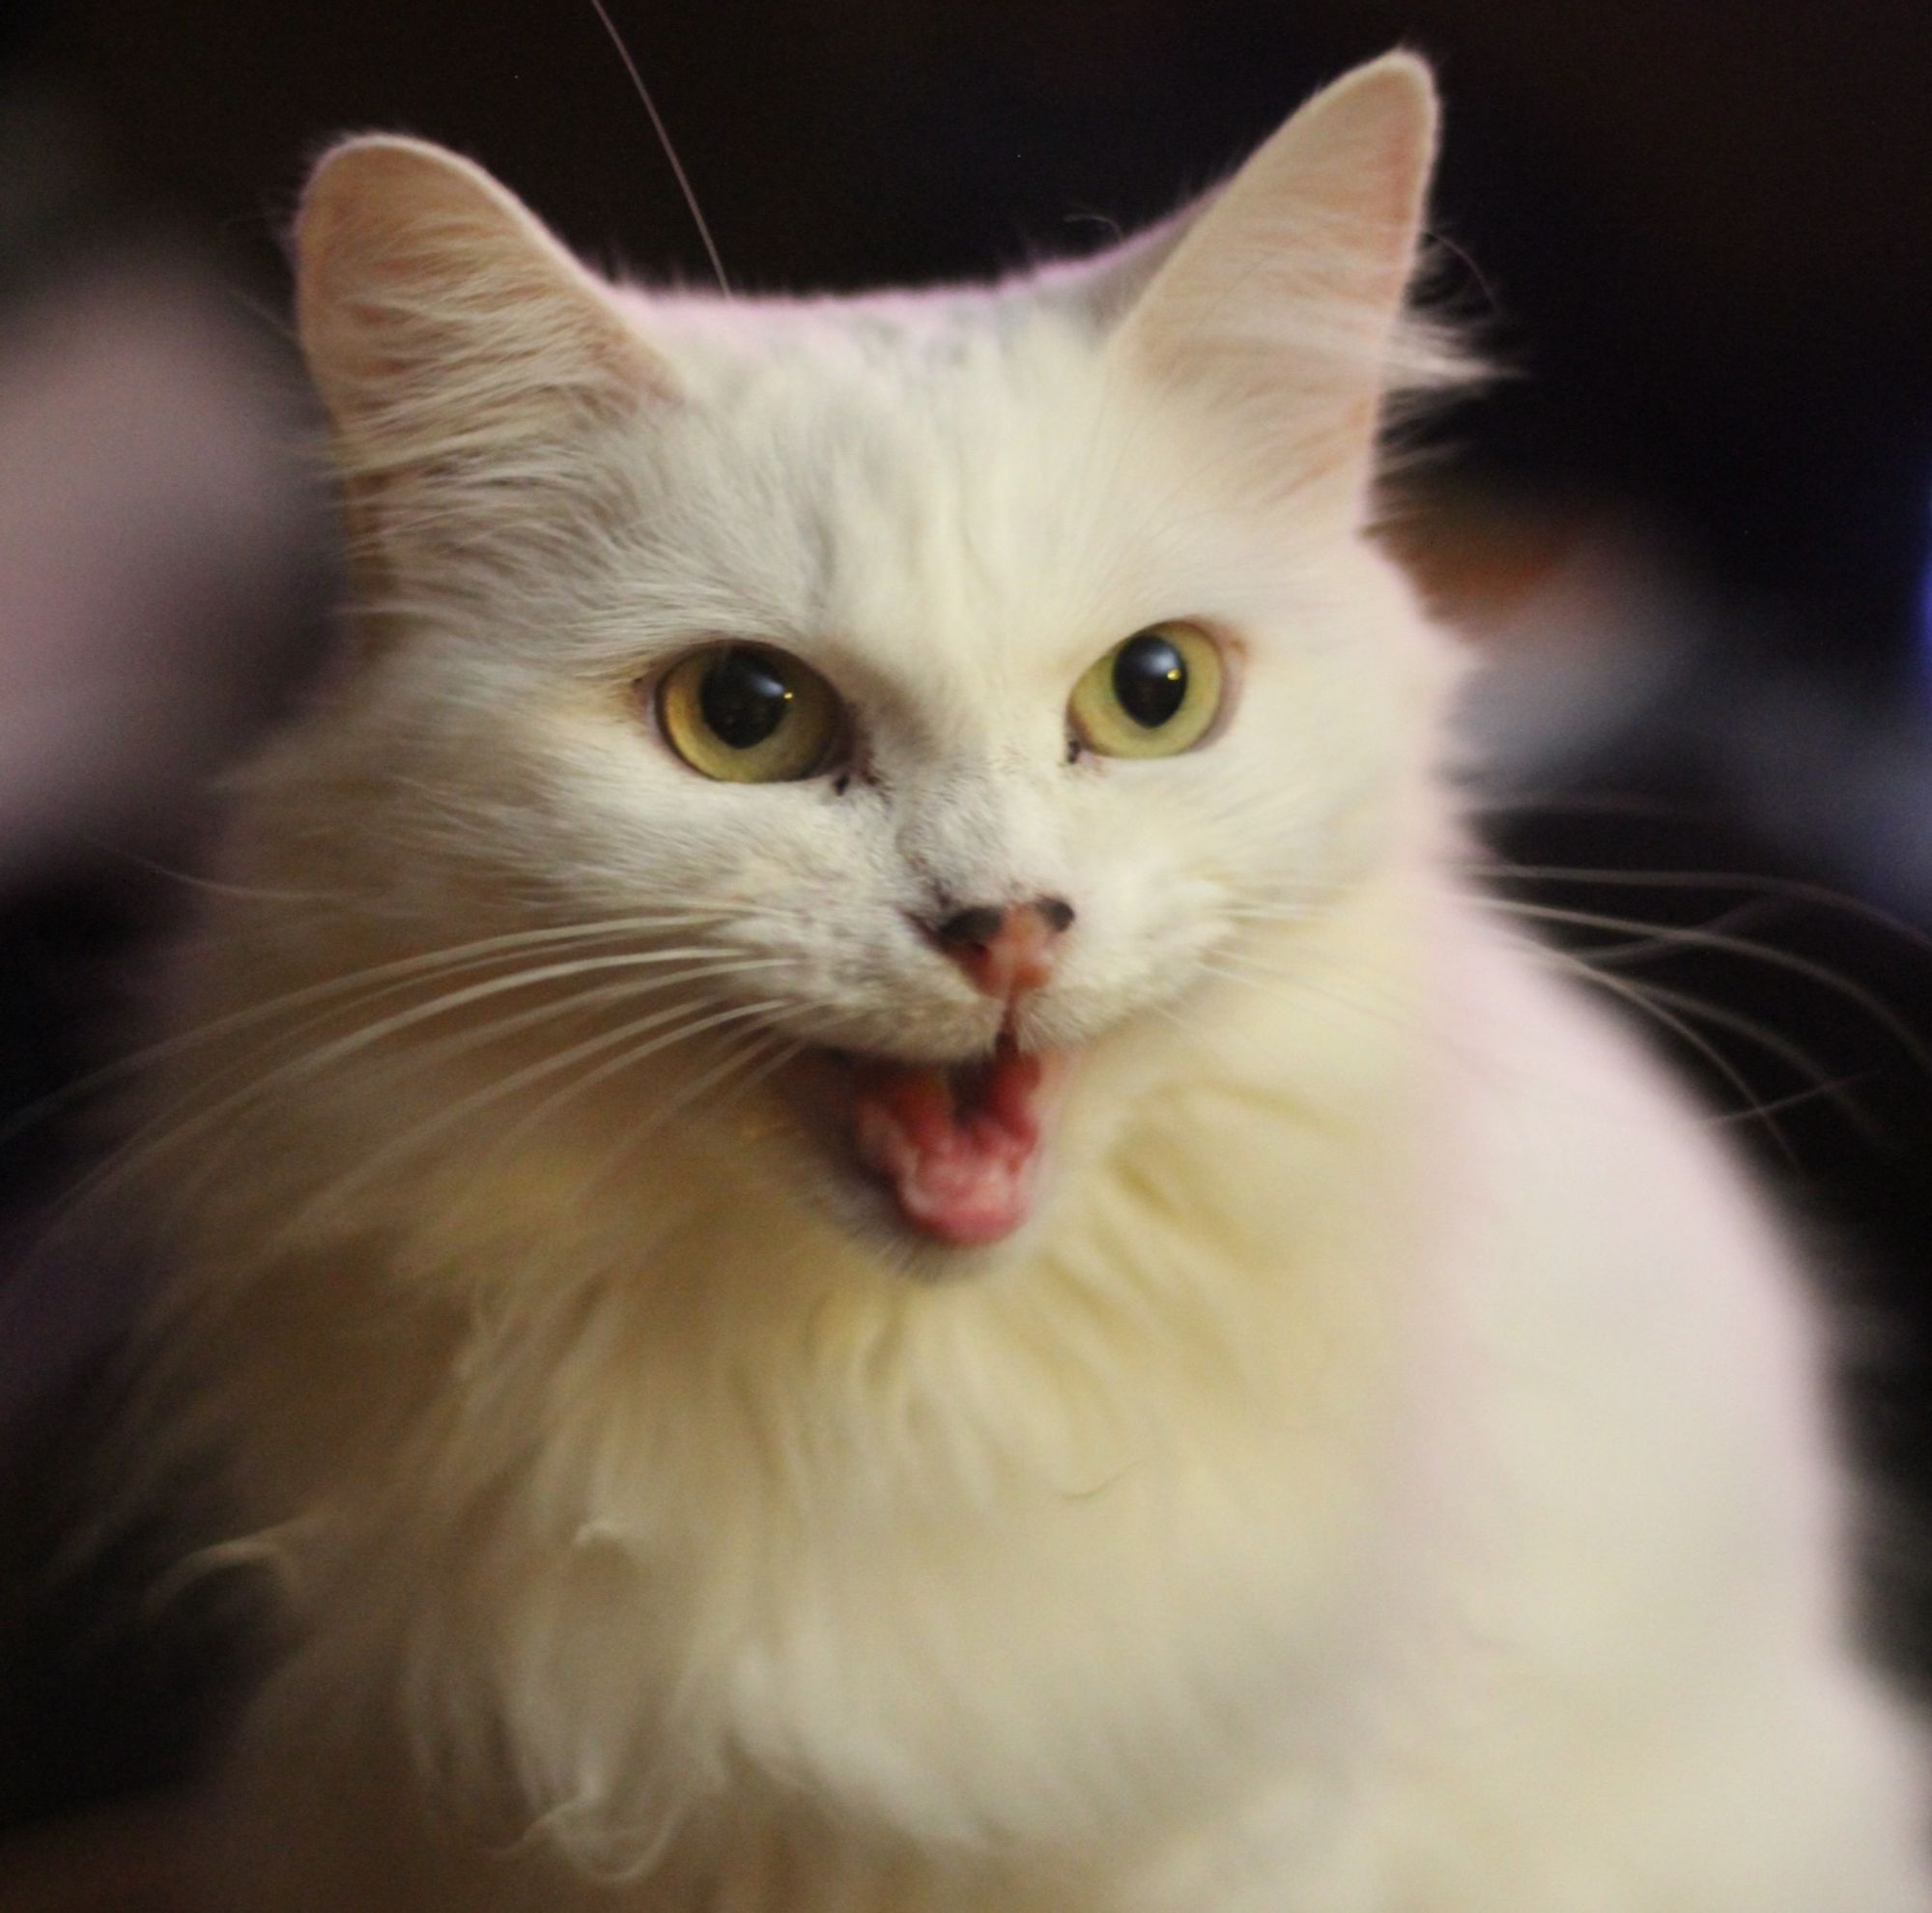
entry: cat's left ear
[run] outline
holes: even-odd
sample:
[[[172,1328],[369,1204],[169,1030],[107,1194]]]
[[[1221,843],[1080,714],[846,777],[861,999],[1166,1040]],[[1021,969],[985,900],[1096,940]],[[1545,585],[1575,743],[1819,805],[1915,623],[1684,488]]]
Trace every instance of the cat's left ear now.
[[[337,447],[348,480],[541,443],[625,413],[668,385],[668,376],[603,286],[503,187],[472,162],[426,141],[367,135],[345,141],[324,157],[308,183],[295,231],[298,329],[305,358],[336,431]]]
[[[378,642],[386,627],[379,611],[403,578],[458,582],[524,528],[560,515],[505,508],[513,490],[533,484],[553,492],[600,465],[568,449],[672,392],[669,375],[608,288],[579,263],[510,192],[471,162],[425,141],[378,135],[344,141],[322,158],[305,191],[296,228],[298,331],[310,373],[329,416],[364,643]]]
[[[1133,371],[1214,408],[1219,432],[1247,480],[1295,490],[1334,486],[1355,504],[1366,490],[1380,410],[1391,387],[1425,381],[1441,363],[1408,352],[1403,308],[1417,251],[1436,140],[1437,103],[1430,69],[1415,56],[1399,51],[1356,70],[1316,96],[1252,156],[1227,185],[1169,227],[1131,243],[1086,276],[1087,302],[1112,329],[1107,352]]]

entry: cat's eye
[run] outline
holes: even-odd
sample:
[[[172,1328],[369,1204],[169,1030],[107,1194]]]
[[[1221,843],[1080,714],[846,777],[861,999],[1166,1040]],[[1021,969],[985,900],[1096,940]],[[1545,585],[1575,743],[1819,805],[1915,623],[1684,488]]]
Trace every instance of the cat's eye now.
[[[827,768],[838,751],[844,732],[842,706],[837,695],[820,675],[787,653],[761,645],[724,644],[695,652],[672,667],[660,681],[655,700],[660,728],[669,745],[691,767],[717,781],[751,783],[787,782],[809,778]]]
[[[1149,627],[1124,640],[1094,664],[1076,684],[1068,705],[1069,721],[1080,743],[1101,755],[1122,757],[1160,757],[1184,752],[1206,737],[1221,709],[1226,687],[1226,668],[1219,646],[1195,625],[1176,621]]]

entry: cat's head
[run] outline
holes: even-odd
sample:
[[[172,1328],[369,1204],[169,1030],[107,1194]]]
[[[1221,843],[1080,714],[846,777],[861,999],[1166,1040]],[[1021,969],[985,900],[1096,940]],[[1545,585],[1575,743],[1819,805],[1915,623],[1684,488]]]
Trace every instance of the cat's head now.
[[[809,301],[660,294],[607,284],[569,256],[506,191],[467,161],[412,140],[355,139],[324,158],[298,227],[300,337],[330,418],[356,552],[362,656],[304,738],[346,819],[330,864],[422,947],[527,931],[522,954],[602,992],[591,1038],[564,1017],[535,1034],[581,1056],[546,1077],[539,1054],[501,1120],[580,1081],[690,1126],[735,1089],[782,1112],[810,1186],[844,1220],[919,1245],[989,1243],[1028,1220],[1069,1083],[1236,968],[1251,940],[1325,911],[1384,859],[1431,745],[1441,653],[1364,531],[1388,397],[1438,369],[1404,312],[1436,126],[1428,70],[1395,54],[1320,94],[1200,207],[1108,256],[976,288]]]

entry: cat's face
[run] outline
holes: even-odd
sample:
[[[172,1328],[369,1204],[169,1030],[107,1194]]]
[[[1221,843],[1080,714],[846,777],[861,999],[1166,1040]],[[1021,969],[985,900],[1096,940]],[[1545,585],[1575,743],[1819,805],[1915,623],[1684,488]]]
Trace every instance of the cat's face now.
[[[385,851],[450,914],[465,884],[538,897],[559,923],[661,917],[634,945],[696,951],[679,993],[723,1072],[769,1068],[816,1189],[835,1213],[926,1243],[981,1244],[1013,1233],[1032,1213],[1064,1093],[1092,1057],[1227,974],[1257,927],[1318,914],[1372,867],[1426,745],[1435,657],[1398,583],[1359,536],[1377,407],[1389,377],[1434,125],[1427,76],[1400,58],[1364,70],[1303,111],[1204,213],[1099,266],[977,292],[861,301],[730,303],[617,293],[589,279],[484,177],[431,148],[360,141],[324,162],[302,222],[304,343],[338,427],[353,514],[367,537],[369,589],[393,607],[350,712],[383,741],[390,773],[436,796],[413,839]]]

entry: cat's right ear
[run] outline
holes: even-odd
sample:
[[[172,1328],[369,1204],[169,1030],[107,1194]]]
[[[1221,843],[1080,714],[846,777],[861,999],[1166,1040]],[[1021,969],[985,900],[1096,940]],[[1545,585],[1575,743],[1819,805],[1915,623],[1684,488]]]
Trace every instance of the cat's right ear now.
[[[1358,509],[1369,478],[1378,426],[1391,394],[1454,382],[1467,371],[1421,328],[1406,324],[1406,291],[1414,267],[1436,135],[1437,102],[1429,68],[1399,51],[1359,68],[1309,100],[1218,190],[1187,214],[1059,282],[1109,332],[1112,357],[1217,417],[1229,458],[1248,493],[1286,487],[1304,500],[1322,488]]]
[[[307,364],[334,429],[338,461],[351,488],[458,459],[469,460],[557,438],[588,423],[619,417],[670,387],[668,374],[606,290],[507,190],[475,165],[434,144],[402,137],[369,136],[347,140],[324,156],[308,183],[295,228],[298,328]]]

